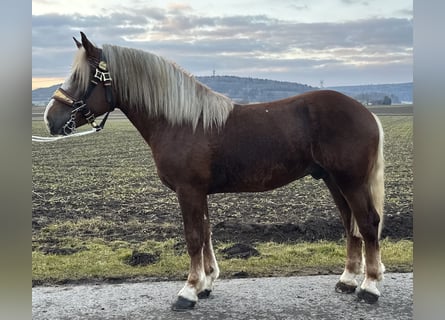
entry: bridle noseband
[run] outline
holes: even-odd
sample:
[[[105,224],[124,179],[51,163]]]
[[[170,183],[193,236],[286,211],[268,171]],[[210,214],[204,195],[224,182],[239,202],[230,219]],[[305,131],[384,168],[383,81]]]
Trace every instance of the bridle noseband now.
[[[70,119],[65,124],[63,127],[63,133],[68,135],[74,132],[76,128],[75,118],[79,111],[82,115],[91,126],[98,131],[102,130],[110,112],[112,112],[115,108],[111,85],[112,79],[108,70],[105,58],[102,53],[100,61],[90,61],[90,64],[95,68],[92,73],[92,77],[86,92],[82,99],[77,99],[69,94],[62,88],[58,88],[51,98],[73,108]],[[99,83],[104,84],[106,100],[109,106],[109,110],[99,125],[96,122],[95,114],[89,109],[85,101],[89,98],[93,91]]]

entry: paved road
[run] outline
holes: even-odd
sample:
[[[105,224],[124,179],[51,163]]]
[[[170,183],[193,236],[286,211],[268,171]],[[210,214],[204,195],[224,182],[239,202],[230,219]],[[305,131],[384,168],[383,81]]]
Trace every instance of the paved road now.
[[[351,295],[335,293],[333,288],[339,276],[319,276],[218,280],[212,296],[208,299],[199,301],[194,310],[180,313],[171,311],[170,306],[184,282],[156,282],[66,286],[50,287],[36,287],[32,289],[32,311],[33,319],[61,319],[120,319],[137,320],[160,319],[164,320],[175,319],[342,319],[413,319],[413,273],[386,273],[384,282],[381,286],[382,295],[376,304],[370,305],[356,301],[356,294]]]

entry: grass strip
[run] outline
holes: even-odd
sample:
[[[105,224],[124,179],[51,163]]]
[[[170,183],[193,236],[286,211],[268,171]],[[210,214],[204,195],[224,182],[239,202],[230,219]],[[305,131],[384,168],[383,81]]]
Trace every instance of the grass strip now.
[[[186,279],[189,263],[189,257],[183,248],[177,248],[175,239],[162,242],[147,241],[137,246],[124,241],[108,242],[99,239],[80,241],[73,238],[65,240],[64,247],[78,252],[66,255],[44,253],[38,250],[32,251],[32,274],[33,284],[50,284],[89,281],[124,280],[152,278],[156,279],[181,280]],[[221,271],[221,278],[237,277],[241,275],[251,277],[302,275],[331,274],[341,273],[344,265],[345,255],[345,248],[344,243],[338,243],[322,241],[311,243],[284,244],[274,243],[259,243],[254,247],[260,252],[260,256],[247,259],[225,259],[220,251],[231,244],[219,244],[215,248]],[[388,271],[409,272],[413,271],[413,242],[409,240],[401,240],[396,242],[385,239],[382,243],[382,260]],[[130,266],[127,262],[135,250],[156,255],[160,258],[156,263],[145,266]]]

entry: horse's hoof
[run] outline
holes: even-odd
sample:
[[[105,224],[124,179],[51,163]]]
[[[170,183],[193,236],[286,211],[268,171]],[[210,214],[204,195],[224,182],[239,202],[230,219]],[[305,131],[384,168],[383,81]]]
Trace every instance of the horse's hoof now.
[[[340,281],[336,283],[335,290],[336,292],[350,294],[355,292],[357,286],[349,285],[344,283]]]
[[[206,289],[204,290],[199,293],[198,294],[198,298],[201,299],[205,299],[209,298],[211,291],[211,290]]]
[[[196,303],[195,301],[192,301],[180,296],[179,295],[176,301],[172,306],[172,310],[175,311],[183,311],[192,310],[194,307]]]
[[[359,290],[359,291],[357,295],[358,297],[358,301],[364,301],[369,304],[373,304],[377,302],[379,298],[379,296],[375,294],[368,291],[363,290]]]

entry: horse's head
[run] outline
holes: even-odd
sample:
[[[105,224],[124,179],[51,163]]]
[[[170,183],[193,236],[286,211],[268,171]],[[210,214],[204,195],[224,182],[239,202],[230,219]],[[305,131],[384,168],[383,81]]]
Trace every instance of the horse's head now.
[[[68,135],[74,132],[74,129],[87,123],[99,130],[100,126],[95,121],[95,117],[99,116],[114,109],[113,95],[111,87],[111,78],[101,49],[94,46],[82,32],[81,35],[81,43],[74,38],[78,48],[78,52],[74,60],[71,74],[54,94],[45,111],[44,118],[47,125],[48,129],[52,135]]]

